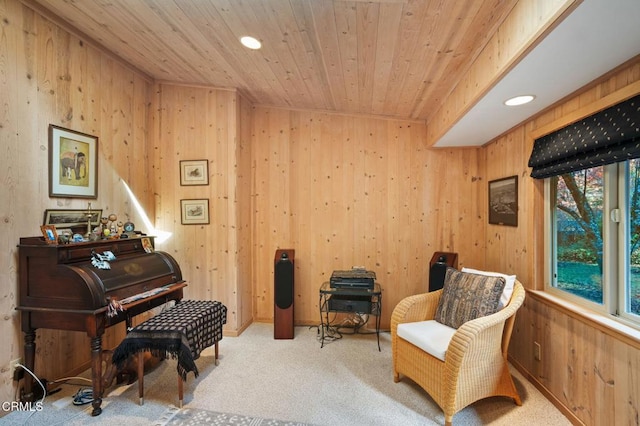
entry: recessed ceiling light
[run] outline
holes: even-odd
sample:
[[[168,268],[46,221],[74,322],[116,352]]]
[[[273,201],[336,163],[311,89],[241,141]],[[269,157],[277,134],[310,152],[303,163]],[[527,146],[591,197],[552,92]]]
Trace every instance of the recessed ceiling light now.
[[[510,106],[516,106],[525,104],[530,102],[534,100],[536,96],[530,95],[520,95],[522,96],[517,96],[509,99],[504,102],[505,105]]]
[[[244,36],[240,38],[241,43],[245,46],[245,47],[256,50],[261,48],[261,42],[255,38],[250,36]]]

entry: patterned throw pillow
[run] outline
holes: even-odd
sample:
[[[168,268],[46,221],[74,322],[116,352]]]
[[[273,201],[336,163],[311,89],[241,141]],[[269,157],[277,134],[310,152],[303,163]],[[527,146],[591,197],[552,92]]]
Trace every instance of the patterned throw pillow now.
[[[493,277],[461,272],[453,268],[447,268],[443,290],[434,319],[438,322],[453,328],[458,328],[467,321],[497,312],[501,295],[505,286],[505,279],[501,277]]]

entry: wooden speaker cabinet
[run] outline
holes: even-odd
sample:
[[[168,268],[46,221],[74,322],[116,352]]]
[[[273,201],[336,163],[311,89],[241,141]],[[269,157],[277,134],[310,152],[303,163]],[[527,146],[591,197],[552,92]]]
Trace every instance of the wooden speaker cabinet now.
[[[449,252],[435,252],[432,257],[430,262],[429,285],[429,292],[443,288],[446,271],[446,267],[452,267],[457,269],[458,265],[458,254]]]
[[[274,339],[294,339],[294,257],[295,251],[292,249],[278,249],[275,254],[274,265]]]

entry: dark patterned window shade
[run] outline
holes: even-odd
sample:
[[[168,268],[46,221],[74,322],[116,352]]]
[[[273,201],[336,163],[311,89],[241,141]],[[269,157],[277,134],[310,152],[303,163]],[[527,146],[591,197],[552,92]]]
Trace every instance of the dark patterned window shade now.
[[[595,114],[555,132],[535,140],[534,147],[528,165],[533,168],[531,176],[535,178],[546,178],[593,167],[627,160],[640,157],[640,94],[626,101]]]

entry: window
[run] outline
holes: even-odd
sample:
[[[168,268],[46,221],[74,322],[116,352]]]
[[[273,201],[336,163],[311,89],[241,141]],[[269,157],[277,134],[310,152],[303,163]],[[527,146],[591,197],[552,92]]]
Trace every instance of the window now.
[[[640,328],[640,159],[635,159],[620,163],[595,167],[568,173],[546,179],[546,198],[549,202],[546,217],[547,231],[547,246],[550,256],[548,291],[606,314],[612,314]]]

